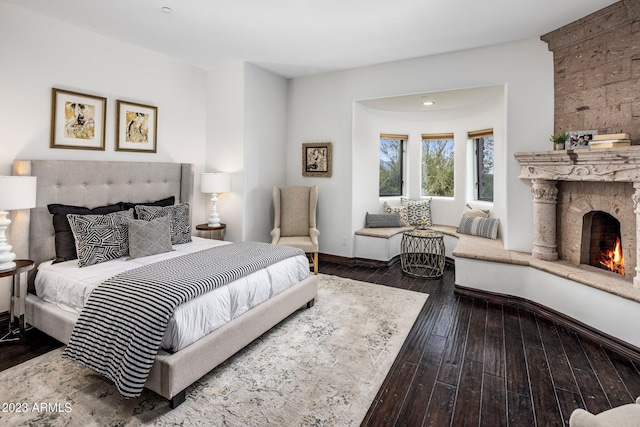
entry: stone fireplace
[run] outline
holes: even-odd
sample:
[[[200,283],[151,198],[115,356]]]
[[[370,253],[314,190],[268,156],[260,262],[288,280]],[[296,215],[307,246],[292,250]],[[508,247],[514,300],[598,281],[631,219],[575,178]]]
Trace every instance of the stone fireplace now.
[[[577,150],[518,153],[514,154],[521,166],[520,179],[531,179],[534,210],[534,237],[532,257],[548,261],[565,260],[577,265],[586,264],[602,269],[603,252],[610,248],[614,249],[618,240],[624,260],[624,277],[633,282],[635,288],[640,288],[639,252],[636,244],[640,229],[640,147],[633,146],[612,150]],[[620,262],[613,262],[615,271],[611,274],[621,274]]]

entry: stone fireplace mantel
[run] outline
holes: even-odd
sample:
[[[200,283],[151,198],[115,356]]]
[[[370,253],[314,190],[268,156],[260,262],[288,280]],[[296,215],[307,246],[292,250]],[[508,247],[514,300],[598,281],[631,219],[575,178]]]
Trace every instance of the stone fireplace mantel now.
[[[640,182],[640,146],[630,146],[611,150],[590,150],[586,149],[531,152],[519,152],[514,154],[521,166],[520,179],[539,179],[556,181],[560,180],[581,181],[616,182]]]
[[[590,150],[586,149],[533,152],[519,152],[514,154],[521,167],[519,178],[532,180],[534,235],[532,257],[542,260],[553,261],[558,259],[557,232],[558,181],[621,183],[633,183],[633,193],[629,202],[634,207],[631,215],[635,214],[635,233],[628,237],[634,240],[635,260],[635,273],[633,277],[633,285],[640,290],[640,252],[637,245],[640,239],[640,145],[606,150]]]

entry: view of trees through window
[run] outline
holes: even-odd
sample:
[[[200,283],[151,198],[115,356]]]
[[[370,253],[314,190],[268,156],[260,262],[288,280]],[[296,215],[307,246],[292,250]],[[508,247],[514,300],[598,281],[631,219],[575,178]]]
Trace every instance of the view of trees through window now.
[[[406,138],[383,135],[380,136],[380,151],[379,156],[380,160],[379,173],[379,196],[398,196],[402,195],[403,173],[403,145]]]
[[[494,175],[494,138],[492,134],[488,136],[482,137],[476,139],[477,167],[477,188],[478,192],[477,197],[478,200],[493,201]]]
[[[427,139],[423,136],[421,148],[422,165],[421,192],[422,196],[435,196],[454,197],[454,141],[452,136],[451,139]]]

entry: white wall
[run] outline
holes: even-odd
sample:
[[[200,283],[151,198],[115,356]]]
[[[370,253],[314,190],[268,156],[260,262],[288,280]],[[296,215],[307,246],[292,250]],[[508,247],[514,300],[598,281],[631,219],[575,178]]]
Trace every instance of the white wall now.
[[[242,241],[243,234],[244,166],[244,64],[239,63],[218,67],[208,71],[206,91],[207,99],[207,121],[206,172],[224,172],[231,173],[231,193],[220,194],[217,208],[222,222],[227,225],[225,232],[225,240],[232,241]],[[208,202],[202,215],[202,223],[206,222],[212,205]],[[211,195],[206,195],[208,201]],[[198,186],[196,193],[200,191]],[[196,183],[200,184],[197,178]]]
[[[345,235],[350,243],[354,231],[362,226],[362,215],[355,203],[373,206],[372,197],[377,203],[377,195],[355,183],[360,175],[365,173],[354,159],[368,155],[360,152],[353,142],[358,135],[353,122],[362,117],[362,111],[354,110],[354,101],[374,98],[487,86],[505,86],[504,133],[494,135],[504,143],[502,158],[495,161],[505,166],[502,171],[496,170],[495,192],[508,195],[504,212],[496,212],[500,217],[504,232],[503,236],[506,248],[514,250],[531,251],[533,235],[531,194],[528,185],[518,179],[519,166],[513,155],[517,151],[548,150],[548,137],[553,131],[553,61],[545,43],[535,38],[519,42],[355,69],[292,80],[290,84],[289,118],[287,144],[287,184],[292,185],[306,185],[317,183],[320,189],[318,222],[321,252],[348,257],[352,256],[353,246],[340,244]],[[309,178],[300,176],[300,144],[309,141],[331,141],[334,149],[333,178]],[[363,191],[370,196],[362,196],[359,191]]]
[[[494,217],[503,217],[506,210],[506,196],[500,186],[495,193],[493,203],[474,201],[474,190],[473,149],[473,145],[467,138],[469,131],[493,128],[496,135],[504,135],[505,131],[504,97],[498,97],[479,104],[460,108],[429,112],[394,112],[378,110],[365,107],[358,102],[354,103],[354,129],[353,146],[355,155],[353,157],[354,170],[359,172],[353,176],[353,222],[357,228],[364,226],[365,212],[375,213],[382,212],[382,205],[384,201],[394,204],[400,204],[399,197],[390,197],[378,198],[379,168],[378,164],[379,148],[379,135],[383,133],[408,135],[405,158],[405,197],[416,199],[421,198],[421,134],[426,133],[453,133],[455,146],[454,169],[454,197],[432,197],[431,206],[433,221],[437,224],[457,226],[460,215],[466,203],[485,209],[491,209]],[[495,164],[494,169],[503,177],[505,168],[503,152],[505,148],[504,140],[496,136],[494,147]]]
[[[195,163],[196,174],[204,170],[206,118],[205,111],[205,72],[164,56],[93,33],[0,1],[0,137],[0,174],[10,174],[12,161],[17,158],[22,159],[113,160],[121,161],[178,162]],[[67,89],[107,97],[106,151],[50,149],[51,95],[52,87]],[[157,154],[115,152],[115,102],[117,98],[158,107],[158,150]],[[0,312],[8,310],[9,283],[5,281],[0,286]],[[194,213],[204,210],[204,198],[194,197]]]
[[[271,241],[270,233],[273,224],[272,185],[285,185],[285,149],[288,81],[252,64],[238,63],[219,67],[208,71],[207,88],[207,172],[232,172],[232,192],[220,195],[217,207],[222,222],[227,224],[225,241]],[[207,208],[207,217],[211,207],[208,203]]]

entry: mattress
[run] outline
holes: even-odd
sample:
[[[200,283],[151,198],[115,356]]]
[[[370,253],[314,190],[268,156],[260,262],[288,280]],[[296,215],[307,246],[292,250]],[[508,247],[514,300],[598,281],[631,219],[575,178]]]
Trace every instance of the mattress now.
[[[226,323],[309,276],[308,260],[305,255],[295,257],[286,259],[202,295],[177,307],[169,323],[162,342],[162,348],[171,352],[179,351]],[[35,280],[36,291],[38,296],[66,311],[80,313],[92,290],[105,280],[117,274],[131,269],[216,246],[230,243],[221,241],[192,237],[193,242],[173,246],[174,250],[171,252],[129,260],[125,257],[87,267],[79,268],[76,260],[53,264],[51,260],[40,264]]]

